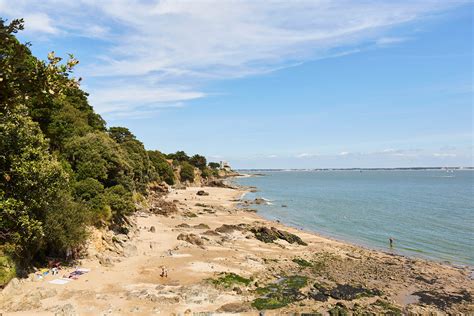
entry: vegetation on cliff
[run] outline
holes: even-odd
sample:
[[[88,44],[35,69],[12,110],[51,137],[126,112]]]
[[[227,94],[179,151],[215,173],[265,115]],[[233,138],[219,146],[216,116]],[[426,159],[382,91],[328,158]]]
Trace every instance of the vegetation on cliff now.
[[[44,261],[49,257],[64,257],[79,249],[87,237],[86,227],[90,225],[112,228],[120,227],[125,217],[135,211],[135,203],[147,193],[147,186],[150,182],[163,181],[170,185],[175,184],[177,180],[194,182],[195,172],[206,177],[212,173],[204,156],[197,155],[190,157],[182,151],[169,155],[156,151],[147,151],[142,143],[125,127],[107,127],[105,122],[88,103],[87,94],[79,88],[80,79],[72,78],[73,68],[79,62],[71,55],[64,61],[51,52],[45,62],[32,55],[28,44],[21,44],[14,34],[23,29],[23,20],[14,20],[8,24],[0,18],[0,263],[0,286],[11,278],[15,269],[20,270],[36,261]]]

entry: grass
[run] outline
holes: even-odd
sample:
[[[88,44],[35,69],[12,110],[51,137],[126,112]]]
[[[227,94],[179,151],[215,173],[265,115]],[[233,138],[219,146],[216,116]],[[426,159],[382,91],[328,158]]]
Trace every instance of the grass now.
[[[216,279],[211,279],[211,283],[217,286],[221,286],[227,288],[229,288],[236,284],[242,284],[248,286],[252,281],[251,279],[245,278],[234,273],[221,273],[220,277]]]

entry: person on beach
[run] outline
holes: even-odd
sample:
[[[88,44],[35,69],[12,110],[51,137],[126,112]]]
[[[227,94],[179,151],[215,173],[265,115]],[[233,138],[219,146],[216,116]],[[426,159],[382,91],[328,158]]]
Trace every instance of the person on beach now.
[[[160,276],[163,277],[168,277],[168,271],[166,267],[167,266],[162,266],[161,269],[162,267],[162,271]]]

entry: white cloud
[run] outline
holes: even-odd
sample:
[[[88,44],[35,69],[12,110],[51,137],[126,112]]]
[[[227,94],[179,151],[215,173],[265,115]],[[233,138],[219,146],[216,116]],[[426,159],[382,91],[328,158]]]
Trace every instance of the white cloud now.
[[[406,37],[382,37],[376,40],[376,45],[381,46],[386,46],[390,45],[404,42],[408,40],[410,40],[410,38]]]
[[[143,111],[143,108],[152,109],[170,107],[178,107],[183,106],[183,102],[204,97],[204,93],[196,91],[190,91],[185,87],[173,86],[158,88],[151,86],[140,86],[125,84],[98,88],[98,91],[92,90],[90,98],[91,103],[96,105],[96,110],[101,114],[105,114],[113,112]]]
[[[32,13],[24,16],[25,22],[25,29],[29,32],[38,32],[50,34],[56,34],[60,31],[52,25],[51,18],[47,14],[41,13]]]
[[[296,158],[311,158],[319,156],[318,154],[302,153],[297,155],[296,154]]]
[[[362,51],[366,46],[393,44],[407,39],[403,36],[386,36],[387,31],[401,25],[421,19],[464,2],[435,0],[387,1],[374,0],[360,1],[337,0],[279,1],[174,1],[120,0],[106,1],[84,0],[71,1],[61,0],[18,0],[14,1],[0,0],[0,8],[11,17],[25,17],[26,26],[30,31],[55,36],[84,36],[107,42],[96,53],[97,59],[86,66],[86,76],[101,76],[103,81],[114,80],[118,78],[129,78],[128,83],[145,76],[152,80],[153,84],[145,87],[153,92],[136,91],[136,87],[122,86],[99,93],[97,88],[91,91],[92,104],[106,112],[120,110],[114,107],[120,103],[121,111],[132,111],[143,105],[140,100],[132,100],[131,93],[121,90],[141,92],[135,95],[145,103],[161,103],[165,94],[174,94],[169,91],[159,91],[164,83],[186,85],[185,89],[179,87],[171,99],[186,100],[202,97],[206,94],[199,91],[203,81],[241,77],[265,73],[311,60],[339,56]]]
[[[446,158],[447,157],[457,157],[457,155],[453,153],[434,153],[433,156],[436,157]]]
[[[341,153],[340,151],[339,156],[347,156],[351,154],[350,152],[344,151],[342,152]]]

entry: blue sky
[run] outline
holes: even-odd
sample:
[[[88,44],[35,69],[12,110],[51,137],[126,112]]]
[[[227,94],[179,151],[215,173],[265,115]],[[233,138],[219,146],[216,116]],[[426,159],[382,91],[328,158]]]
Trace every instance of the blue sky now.
[[[80,0],[10,1],[0,0],[0,16],[8,18],[24,17],[26,29],[20,36],[23,41],[30,41],[35,54],[43,59],[51,49],[61,56],[72,53],[81,61],[76,74],[83,77],[83,89],[90,93],[90,102],[111,126],[126,126],[132,130],[147,148],[171,152],[178,150],[205,154],[209,160],[227,160],[236,168],[398,167],[405,166],[473,166],[473,3],[469,1],[414,0],[410,1],[271,1],[164,1],[126,0],[104,1]]]

